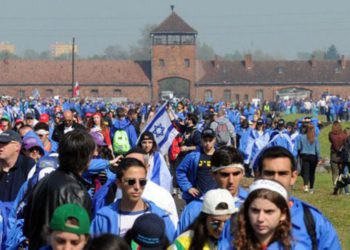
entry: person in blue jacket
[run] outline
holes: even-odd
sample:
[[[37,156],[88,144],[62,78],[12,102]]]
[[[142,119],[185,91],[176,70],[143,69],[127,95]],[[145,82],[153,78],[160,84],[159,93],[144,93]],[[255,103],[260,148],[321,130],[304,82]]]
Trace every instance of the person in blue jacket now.
[[[247,191],[240,186],[240,183],[243,178],[244,174],[243,157],[239,151],[231,146],[225,146],[215,151],[215,152],[212,158],[212,162],[213,166],[212,171],[213,176],[219,188],[227,189],[235,199],[235,207],[239,208],[244,201],[247,195]],[[176,234],[177,236],[187,230],[189,226],[193,223],[200,213],[203,205],[203,198],[201,197],[194,200],[185,207],[180,218]],[[219,241],[219,249],[229,249],[232,242],[231,237],[230,223],[226,223],[223,234]]]
[[[211,174],[211,166],[212,168],[211,158],[215,151],[216,135],[214,130],[210,128],[203,129],[201,136],[201,145],[200,150],[195,151],[188,154],[185,157],[177,168],[176,171],[176,179],[179,186],[182,191],[182,198],[188,203],[197,197],[200,197],[209,190],[216,188],[216,184]]]
[[[304,202],[295,197],[291,196],[289,199],[292,228],[292,238],[296,240],[301,247],[299,249],[341,249],[340,242],[336,231],[327,218],[316,208],[311,205]],[[259,172],[257,177],[261,177],[265,179],[272,179],[278,181],[290,192],[297,179],[298,175],[294,158],[291,152],[282,147],[278,146],[268,148],[262,151],[258,159],[258,168]]]
[[[249,194],[238,214],[237,230],[235,230],[235,247],[237,250],[256,249],[270,249],[274,245],[279,247],[279,249],[291,249],[293,240],[291,236],[291,219],[288,201],[288,192],[283,185],[276,181],[260,179],[252,183],[249,188]]]
[[[143,214],[148,213],[154,213],[163,219],[166,226],[166,234],[170,242],[174,239],[175,227],[170,218],[168,213],[161,209],[152,202],[142,199],[141,196],[147,182],[147,173],[146,166],[139,160],[132,158],[124,158],[120,163],[117,169],[117,186],[121,189],[123,194],[122,198],[111,204],[100,209],[96,214],[92,222],[90,230],[92,235],[96,236],[105,233],[111,233],[123,237],[132,226],[136,219]]]
[[[137,140],[137,135],[136,130],[134,126],[128,118],[126,118],[126,113],[124,108],[120,107],[116,109],[117,116],[115,120],[113,120],[113,125],[110,130],[111,139],[112,138],[113,138],[116,131],[118,130],[122,130],[126,131],[127,135],[128,135],[129,143],[131,147],[132,148],[136,146]]]

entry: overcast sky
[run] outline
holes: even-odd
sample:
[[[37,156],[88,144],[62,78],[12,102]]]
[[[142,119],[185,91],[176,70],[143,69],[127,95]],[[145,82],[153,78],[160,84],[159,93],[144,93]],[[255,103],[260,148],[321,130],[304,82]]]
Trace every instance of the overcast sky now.
[[[170,5],[174,3],[176,12],[189,24],[198,31],[198,39],[212,46],[218,54],[232,53],[236,50],[243,52],[259,49],[272,54],[280,54],[289,59],[295,58],[297,53],[303,51],[310,52],[316,49],[325,49],[334,43],[341,54],[350,55],[350,0],[344,0],[252,0],[248,1],[226,0],[93,0],[0,0],[1,11],[0,20],[0,41],[7,41],[16,45],[16,53],[20,54],[26,49],[34,49],[39,52],[48,50],[51,44],[58,42],[71,42],[72,37],[76,36],[76,42],[82,56],[101,54],[108,45],[119,45],[126,49],[140,38],[140,30],[147,24],[158,24],[170,14]]]

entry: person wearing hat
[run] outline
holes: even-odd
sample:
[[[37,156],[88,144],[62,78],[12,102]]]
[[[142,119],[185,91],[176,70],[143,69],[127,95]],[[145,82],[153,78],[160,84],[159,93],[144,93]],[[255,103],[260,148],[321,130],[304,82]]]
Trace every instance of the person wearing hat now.
[[[45,154],[44,148],[40,145],[38,138],[34,137],[24,137],[23,139],[22,148],[22,152],[25,156],[33,158],[36,162]]]
[[[165,233],[165,225],[163,220],[157,215],[152,213],[148,213],[140,216],[135,221],[132,227],[126,234],[124,238],[130,245],[132,250],[165,250],[169,245],[169,241]]]
[[[157,143],[154,137],[153,133],[149,132],[150,131],[146,131],[142,133],[137,146],[145,151],[149,158],[148,163],[148,168],[147,179],[152,181],[158,185],[166,189],[170,194],[173,188],[172,183],[172,177],[166,162],[162,154],[159,152]]]
[[[20,154],[22,141],[21,136],[16,132],[12,130],[8,130],[0,134],[0,196],[0,201],[13,201],[16,197],[19,190],[23,183],[26,181],[28,173],[35,164],[35,161],[31,158]]]
[[[292,249],[297,248],[297,238],[294,244],[291,235],[291,218],[288,201],[289,199],[288,192],[283,185],[276,181],[272,180],[265,180],[261,179],[255,181],[250,185],[249,194],[238,214],[238,226],[236,231],[235,229],[235,249],[239,250],[254,249]]]
[[[88,214],[86,210],[82,207],[76,204],[68,203],[57,207],[53,213],[49,226],[48,231],[48,238],[49,246],[45,246],[39,249],[42,250],[62,250],[66,249],[75,250],[82,250],[88,241],[89,237],[90,219]]]
[[[25,115],[25,124],[31,127],[34,127],[38,122],[39,121],[35,119],[35,114],[32,112],[27,112]]]
[[[1,122],[0,127],[2,131],[4,131],[11,130],[12,128],[11,122],[9,116],[7,114],[3,114],[1,118]]]
[[[229,220],[233,214],[239,211],[234,205],[235,201],[230,192],[225,189],[214,189],[209,191],[204,195],[202,208],[199,215],[186,231],[177,237],[172,245],[167,249],[172,250],[203,249],[207,250],[212,249],[229,249],[227,245],[222,245],[220,239],[225,226],[225,222]]]
[[[201,145],[200,150],[189,153],[182,161],[179,165],[176,170],[176,179],[179,186],[183,193],[182,197],[186,202],[188,204],[193,200],[200,197],[206,193],[207,191],[216,187],[216,183],[211,174],[211,170],[213,165],[211,159],[215,151],[216,135],[214,131],[210,128],[207,128],[202,131],[201,136]]]
[[[240,185],[242,178],[243,180],[244,174],[243,157],[241,153],[236,149],[231,146],[227,146],[216,150],[212,157],[212,175],[218,187],[223,189],[227,189],[235,199],[234,206],[239,208],[247,196],[247,192]],[[178,235],[185,231],[193,222],[199,215],[203,205],[203,199],[199,198],[194,200],[185,206],[180,217],[179,224],[177,230],[176,235]],[[228,239],[230,234],[229,225],[225,231],[225,237],[223,237],[223,240]]]
[[[88,183],[82,178],[82,174],[87,170],[92,159],[96,149],[96,145],[92,137],[84,130],[74,130],[63,135],[58,148],[59,168],[38,183],[29,195],[27,206],[25,210],[24,223],[24,234],[29,241],[29,249],[37,249],[44,245],[46,239],[42,238],[43,226],[49,223],[54,210],[59,206],[66,203],[75,203],[80,205],[86,209],[91,214],[91,199],[87,191]]]

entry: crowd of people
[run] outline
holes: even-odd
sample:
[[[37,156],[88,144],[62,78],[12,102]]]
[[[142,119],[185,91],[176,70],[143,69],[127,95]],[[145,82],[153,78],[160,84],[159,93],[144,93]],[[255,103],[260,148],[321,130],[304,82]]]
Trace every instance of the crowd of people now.
[[[318,191],[315,187],[315,169],[321,161],[319,135],[320,131],[318,119],[307,109],[300,110],[302,105],[295,101],[265,102],[261,104],[201,103],[193,104],[188,99],[166,104],[167,117],[178,132],[164,155],[157,144],[158,134],[142,129],[156,117],[159,105],[132,103],[114,104],[100,100],[94,101],[58,98],[21,100],[14,98],[2,98],[0,105],[0,249],[162,249],[341,249],[340,242],[334,227],[318,209],[291,195],[299,174],[303,179],[303,192],[311,194]],[[350,157],[350,128],[343,129],[335,117],[330,134],[332,179],[335,195],[343,191],[348,194],[347,182]],[[294,122],[286,122],[279,115],[280,111],[293,112],[294,105],[305,117]],[[327,115],[331,105],[348,102],[336,97],[315,106],[322,114]],[[245,176],[251,183],[247,189],[242,186]],[[178,199],[184,200],[185,206],[180,209]]]

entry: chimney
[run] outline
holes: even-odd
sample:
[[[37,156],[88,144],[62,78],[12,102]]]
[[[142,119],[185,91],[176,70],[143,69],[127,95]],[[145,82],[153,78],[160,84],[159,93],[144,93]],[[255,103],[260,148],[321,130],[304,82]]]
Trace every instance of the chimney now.
[[[313,69],[316,65],[316,59],[315,55],[312,55],[311,57],[310,64]]]
[[[346,68],[346,62],[345,57],[346,56],[342,55],[340,61],[341,68],[344,69]]]
[[[219,60],[218,55],[215,55],[214,60],[212,60],[213,67],[216,69],[219,69],[220,66],[219,65],[218,58]]]
[[[252,54],[251,56],[251,54],[247,54],[246,56],[245,54],[244,64],[246,69],[248,69],[248,70],[253,68]]]

